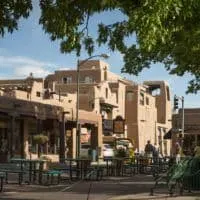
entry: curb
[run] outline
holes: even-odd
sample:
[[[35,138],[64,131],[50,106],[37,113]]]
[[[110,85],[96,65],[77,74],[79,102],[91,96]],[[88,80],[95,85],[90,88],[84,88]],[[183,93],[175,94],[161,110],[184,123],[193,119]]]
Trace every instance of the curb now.
[[[141,194],[125,195],[109,198],[108,200],[200,200],[200,197],[194,196],[172,196],[172,197],[168,195],[158,195],[150,196],[149,194],[145,193]]]

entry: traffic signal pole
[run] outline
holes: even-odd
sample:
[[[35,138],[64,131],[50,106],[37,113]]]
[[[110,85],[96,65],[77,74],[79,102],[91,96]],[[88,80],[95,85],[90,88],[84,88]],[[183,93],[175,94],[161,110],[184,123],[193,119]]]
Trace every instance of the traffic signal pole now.
[[[184,98],[182,95],[181,99],[182,103],[182,136],[184,139],[184,120],[185,122],[184,113]]]
[[[175,95],[174,98],[174,110],[178,109],[178,104],[179,100],[181,100],[182,106],[182,115],[181,118],[182,118],[181,122],[182,120],[181,125],[181,135],[182,141],[181,144],[182,142],[181,146],[183,149],[183,145],[184,133],[184,128],[185,130],[184,124],[185,120],[184,113],[184,98],[185,97],[181,96],[180,97]]]
[[[175,95],[174,98],[174,110],[175,112],[177,108],[178,110],[178,107],[179,97]]]

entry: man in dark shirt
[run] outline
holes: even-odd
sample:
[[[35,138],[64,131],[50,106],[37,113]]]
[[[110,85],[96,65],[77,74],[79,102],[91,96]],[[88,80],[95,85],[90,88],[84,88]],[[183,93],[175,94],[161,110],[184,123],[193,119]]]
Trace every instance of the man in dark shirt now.
[[[148,140],[146,145],[145,148],[145,153],[147,157],[152,157],[153,155],[153,150],[154,150],[153,146],[150,142],[150,140]]]

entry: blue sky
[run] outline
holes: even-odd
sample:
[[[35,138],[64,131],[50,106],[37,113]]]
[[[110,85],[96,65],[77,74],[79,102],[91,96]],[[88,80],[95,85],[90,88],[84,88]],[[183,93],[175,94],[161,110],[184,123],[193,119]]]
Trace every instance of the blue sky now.
[[[59,42],[53,42],[49,39],[49,35],[45,34],[38,22],[40,12],[38,7],[36,5],[33,11],[28,19],[29,20],[20,20],[19,26],[19,30],[15,31],[11,34],[7,34],[2,38],[0,40],[0,79],[15,78],[25,78],[31,71],[35,77],[41,77],[61,68],[75,68],[77,64],[77,59],[75,53],[67,54],[61,54],[60,51]],[[156,64],[151,67],[151,69],[146,69],[137,77],[132,75],[120,74],[120,71],[123,65],[123,56],[118,52],[111,52],[106,46],[97,49],[93,54],[106,53],[111,57],[105,61],[109,63],[111,71],[136,82],[141,83],[146,80],[166,80],[170,85],[172,96],[174,94],[185,97],[185,107],[200,107],[200,94],[194,94],[186,95],[185,92],[187,88],[187,84],[191,77],[192,76],[187,75],[180,77],[169,75],[161,64]],[[93,16],[90,20],[89,30],[92,36],[96,37],[96,24],[102,21],[108,24],[118,20],[123,20],[123,16],[118,12],[108,12]],[[87,53],[82,52],[80,59],[84,59],[88,57]],[[133,36],[128,42],[131,40],[131,42],[135,40]]]

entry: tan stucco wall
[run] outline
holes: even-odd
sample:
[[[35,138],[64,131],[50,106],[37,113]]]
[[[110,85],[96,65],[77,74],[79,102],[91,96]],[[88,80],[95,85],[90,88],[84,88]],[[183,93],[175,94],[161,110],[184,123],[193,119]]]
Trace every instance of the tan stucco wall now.
[[[165,81],[147,81],[140,85],[124,79],[118,75],[109,71],[109,65],[103,61],[96,60],[92,61],[89,61],[80,66],[80,87],[79,100],[80,104],[78,108],[88,111],[87,114],[80,115],[79,117],[87,120],[88,116],[92,113],[99,116],[94,120],[99,121],[98,117],[101,118],[100,114],[103,114],[105,119],[113,119],[119,115],[126,119],[126,121],[128,136],[133,139],[139,149],[143,150],[147,140],[151,140],[152,143],[158,142],[158,129],[162,129],[162,134],[171,128],[171,107],[170,92],[167,91],[168,85]],[[76,93],[77,87],[76,85],[77,73],[76,69],[72,70],[55,71],[55,74],[48,76],[47,80],[45,81],[47,85],[51,86],[51,90],[58,95],[53,95],[53,99],[44,99],[36,97],[36,91],[41,90],[42,92],[43,83],[34,83],[31,98],[32,101],[40,101],[48,104],[61,106],[70,114],[66,114],[66,118],[76,119]],[[113,110],[109,114],[101,112],[100,101],[113,106]],[[152,96],[149,92],[148,88],[155,85],[159,85],[161,92],[159,96]],[[133,91],[133,101],[131,102],[126,99],[128,90]],[[66,84],[63,83],[63,77],[67,77],[72,76],[72,83]],[[140,105],[140,93],[142,90],[144,94],[144,105]],[[83,83],[84,79],[87,76],[91,77],[94,82],[88,83]],[[61,101],[59,101],[58,93],[67,95],[65,97],[61,96]],[[100,135],[102,136],[102,125],[99,126]],[[26,94],[21,94],[22,98],[26,98]],[[149,105],[145,102],[148,97]],[[106,88],[108,92],[108,96],[106,98]],[[116,101],[118,96],[118,102]],[[92,105],[94,102],[94,108]]]
[[[146,91],[145,87],[141,86],[138,86],[138,108],[137,106],[138,112],[138,126],[139,144],[139,148],[140,150],[144,150],[144,148],[147,142],[147,140],[150,140],[152,144],[154,144],[155,138],[155,123],[157,120],[157,109],[155,105],[155,98],[148,94]],[[144,105],[141,105],[140,102],[140,95],[141,91],[144,95]],[[149,105],[147,105],[147,101],[146,100],[148,97]]]

